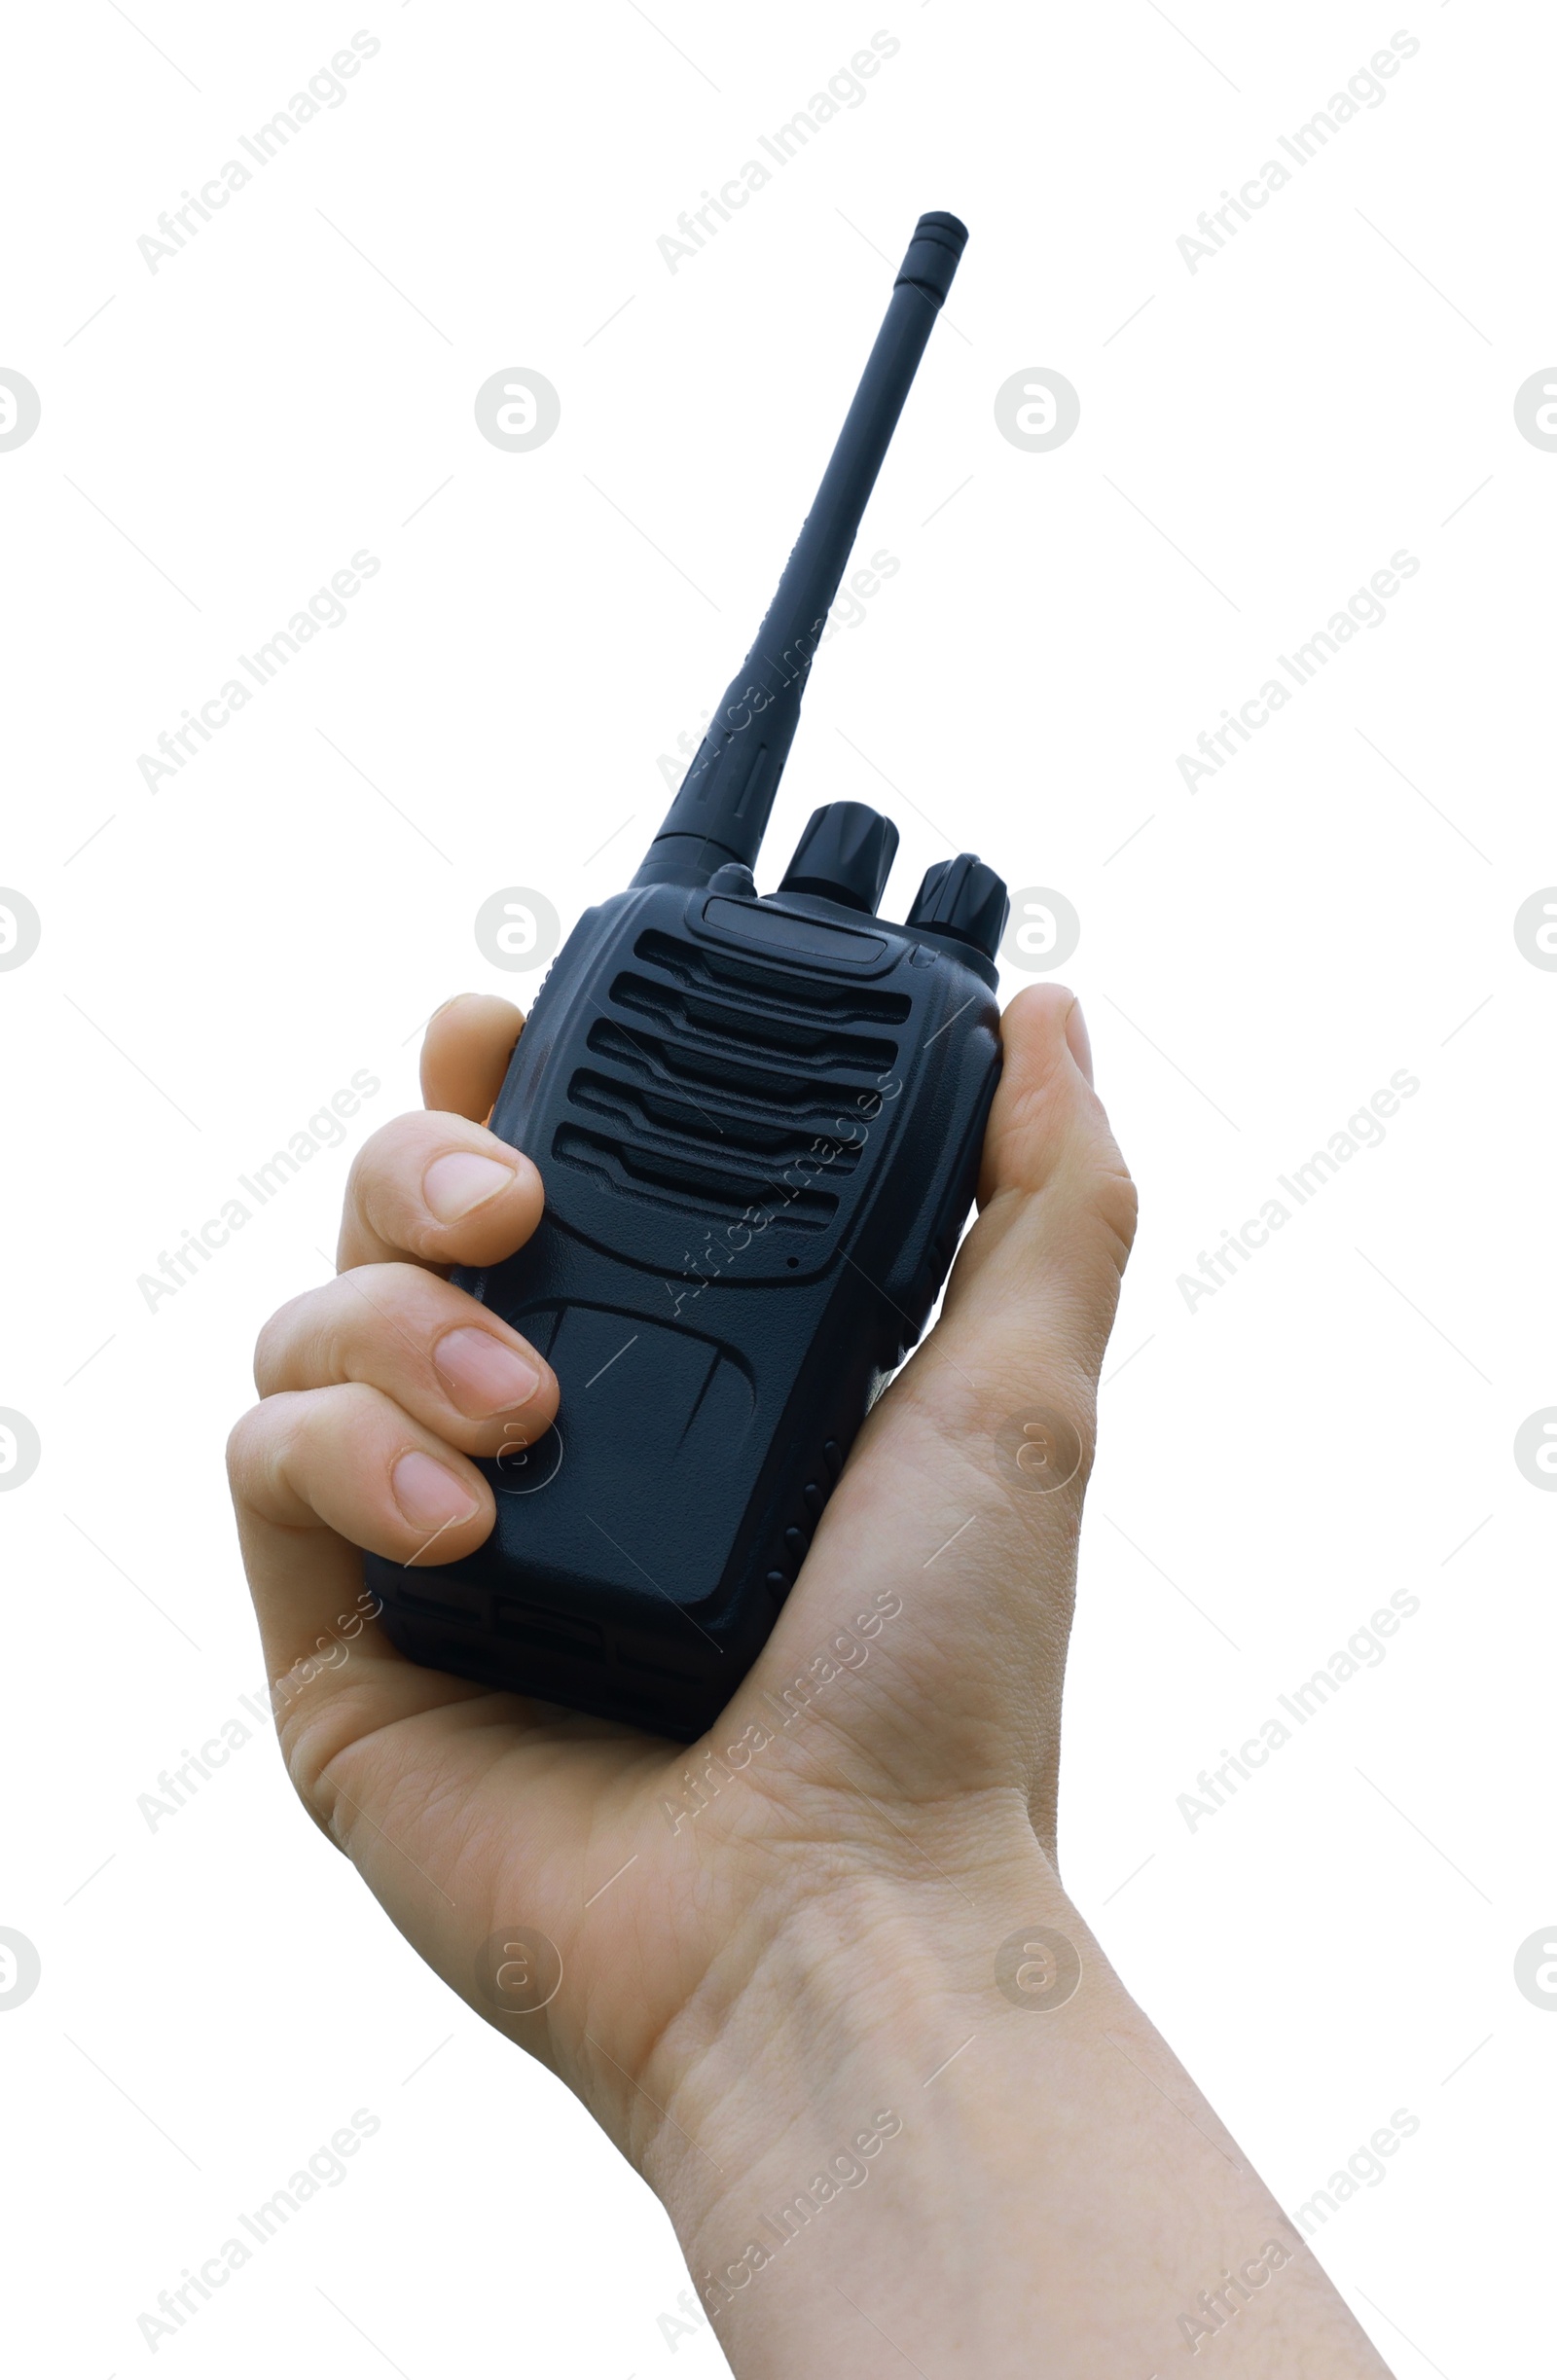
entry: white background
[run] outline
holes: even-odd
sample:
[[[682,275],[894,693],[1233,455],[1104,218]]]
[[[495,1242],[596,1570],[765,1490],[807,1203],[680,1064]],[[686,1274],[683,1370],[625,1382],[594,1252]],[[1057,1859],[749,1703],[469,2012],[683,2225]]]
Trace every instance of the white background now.
[[[1551,1323],[1551,976],[1519,955],[1513,913],[1557,875],[1547,738],[1557,460],[1516,430],[1514,390],[1552,362],[1549,142],[1554,27],[1536,7],[1151,6],[819,8],[393,6],[366,18],[380,52],[227,208],[153,273],[135,244],[344,44],[361,19],[279,1],[263,11],[77,4],[12,17],[0,125],[10,284],[0,358],[40,389],[42,426],[0,462],[7,704],[0,873],[43,917],[37,956],[0,980],[10,1137],[1,1398],[42,1433],[36,1476],[2,1497],[6,1850],[0,1919],[39,1946],[41,1986],[0,2018],[7,2111],[0,2183],[26,2367],[99,2376],[141,2364],[136,2319],[359,2108],[381,2121],[349,2169],[162,2353],[185,2371],[699,2373],[724,2369],[711,2337],[664,2334],[685,2274],[659,2208],[573,2103],[426,1972],[297,1807],[261,1735],[154,1834],[136,1804],[262,1677],[219,1460],[264,1316],[324,1274],[351,1146],[415,1096],[417,1027],[456,988],[519,989],[476,951],[473,914],[503,885],[542,888],[564,920],[626,879],[670,794],[661,771],[738,663],[808,501],[919,211],[953,208],[973,236],[860,537],[902,565],[819,659],[760,883],[818,801],[878,802],[903,831],[888,907],[960,845],[1080,911],[1074,983],[1144,1214],[1108,1366],[1068,1708],[1065,1874],[1126,1976],[1289,2209],[1402,2108],[1420,2128],[1316,2245],[1397,2373],[1464,2380],[1542,2355],[1555,2015],[1515,1990],[1515,1951],[1557,1915],[1549,1833],[1552,1504],[1514,1466],[1515,1428],[1557,1397]],[[348,1133],[155,1313],[136,1282],[360,1068],[382,1082]],[[1189,1829],[1177,1801],[1397,1589],[1422,1608],[1230,1805]],[[332,628],[155,793],[135,764],[362,548],[382,563]],[[1400,1068],[1421,1092],[1231,1282],[1190,1311],[1177,1281]],[[1421,49],[1312,163],[1192,274],[1175,244],[1405,24]],[[1175,763],[1403,548],[1421,570],[1291,703],[1193,794]],[[884,25],[898,54],[733,221],[672,273],[655,245]],[[558,434],[516,455],[477,434],[474,391],[506,367],[539,370],[561,394]],[[1050,453],[1000,437],[995,390],[1034,366],[1075,382],[1081,427]]]

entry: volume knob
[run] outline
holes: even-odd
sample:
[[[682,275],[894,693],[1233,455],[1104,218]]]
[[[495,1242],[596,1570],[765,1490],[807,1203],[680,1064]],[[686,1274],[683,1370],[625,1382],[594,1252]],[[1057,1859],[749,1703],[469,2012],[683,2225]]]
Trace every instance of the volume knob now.
[[[818,895],[866,914],[875,914],[898,845],[898,830],[890,820],[864,805],[844,800],[815,810],[805,829],[778,890]]]

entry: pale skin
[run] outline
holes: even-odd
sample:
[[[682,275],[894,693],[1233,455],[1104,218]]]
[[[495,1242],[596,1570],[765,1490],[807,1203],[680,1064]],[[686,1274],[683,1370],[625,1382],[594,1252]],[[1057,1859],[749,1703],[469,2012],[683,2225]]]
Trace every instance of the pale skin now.
[[[552,1420],[559,1388],[543,1359],[444,1276],[510,1254],[534,1231],[545,1198],[535,1166],[484,1129],[523,1019],[484,994],[453,1000],[429,1025],[421,1065],[426,1108],[375,1134],[351,1169],[335,1280],[281,1308],[258,1342],[258,1402],[232,1434],[230,1475],[288,1771],[304,1803],[422,1957],[489,2022],[563,2078],[664,2202],[727,2359],[741,2380],[903,2379],[1141,2380],[1201,2366],[1244,2380],[1376,2380],[1388,2370],[1228,2132],[1118,1981],[1059,1877],[1055,1837],[1061,1698],[1098,1375],[1135,1226],[1135,1193],[1095,1091],[1085,1027],[1068,992],[1049,985],[1024,991],[1004,1014],[1005,1066],[986,1137],[977,1222],[961,1246],[938,1323],[870,1414],[769,1644],[717,1726],[692,1749],[481,1688],[401,1659],[363,1609],[359,1547],[431,1565],[474,1550],[493,1523],[492,1494],[473,1462]],[[482,1945],[522,1927],[558,1946],[563,1980],[543,2011],[504,2016],[477,1989]],[[1032,1408],[1066,1416],[1088,1456],[1067,1486],[1034,1494],[1002,1464],[1000,1427]],[[1081,1982],[1059,2006],[1024,2004],[1052,1970],[1018,1949],[1016,2000],[996,1984],[996,1954],[1042,1928],[1080,1953]],[[857,1647],[788,1728],[766,1706],[843,1631]],[[753,1724],[766,1741],[740,1767],[724,1756]]]

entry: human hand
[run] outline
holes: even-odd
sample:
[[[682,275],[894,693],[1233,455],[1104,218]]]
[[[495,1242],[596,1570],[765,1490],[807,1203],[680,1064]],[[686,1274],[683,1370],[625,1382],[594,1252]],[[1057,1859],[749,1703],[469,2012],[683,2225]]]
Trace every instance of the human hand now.
[[[494,1455],[517,1418],[536,1435],[558,1407],[550,1367],[443,1273],[508,1255],[536,1228],[544,1197],[535,1166],[484,1130],[522,1020],[493,998],[454,1000],[430,1025],[421,1068],[428,1108],[374,1135],[351,1170],[336,1280],[284,1307],[261,1334],[255,1367],[262,1400],[233,1432],[230,1472],[288,1769],[302,1799],[426,1960],[473,2007],[563,2076],[668,2203],[725,2347],[742,2373],[807,2370],[847,2347],[855,2370],[903,2368],[887,2333],[945,2349],[933,2371],[990,2371],[1033,2319],[1044,2322],[1053,2374],[1115,2369],[1097,2356],[1175,2334],[1159,2265],[1183,2261],[1185,2304],[1285,2223],[1204,2106],[1159,2112],[1168,2075],[1195,2096],[1124,1995],[1059,1885],[1054,1845],[1062,1686],[1099,1370],[1134,1229],[1135,1194],[1092,1085],[1086,1031],[1069,993],[1047,985],[1023,992],[1004,1015],[1005,1064],[986,1136],[978,1220],[958,1256],[939,1321],[867,1418],[770,1641],[716,1726],[692,1749],[488,1689],[406,1662],[368,1617],[358,1548],[434,1564],[473,1551],[493,1524],[491,1492],[470,1458]],[[1304,2251],[1266,2272],[1239,2336],[1322,2322],[1329,2372],[1379,2372]],[[998,1947],[1037,1925],[1076,1946],[1086,1984],[1040,2028],[996,1988]],[[808,2197],[824,2152],[870,2136],[873,2185],[782,2253],[759,2226],[766,2195]],[[544,2008],[508,2014],[477,1978],[487,1945],[523,1929],[555,1944],[562,1979]],[[1051,2056],[1041,2118],[1066,2154],[1063,2181],[1010,2116],[1039,2048]],[[960,2211],[925,2237],[925,2181],[948,2153],[974,2160]],[[1175,2115],[1215,2160],[1199,2212],[1175,2209],[1185,2145]],[[1068,2247],[1073,2295],[1031,2270],[1033,2233]],[[1048,1478],[1030,1459],[1073,1450]]]

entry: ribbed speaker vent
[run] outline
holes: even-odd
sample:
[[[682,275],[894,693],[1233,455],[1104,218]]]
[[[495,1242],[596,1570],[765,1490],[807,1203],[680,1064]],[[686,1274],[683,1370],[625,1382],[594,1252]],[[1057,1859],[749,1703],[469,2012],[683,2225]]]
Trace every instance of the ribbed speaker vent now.
[[[652,930],[639,938],[634,955],[654,964],[658,972],[687,986],[734,993],[745,1004],[764,1005],[809,1018],[826,1014],[846,1023],[902,1024],[910,1014],[911,1002],[905,995],[873,990],[865,986],[821,980],[772,969],[723,952],[684,943]]]
[[[631,1194],[722,1220],[761,1206],[802,1231],[826,1229],[866,1142],[874,1090],[895,1064],[898,1043],[878,1028],[905,1020],[911,1004],[905,997],[764,968],[650,932],[634,949],[640,965],[618,975],[586,1044],[596,1064],[577,1067],[567,1089],[572,1120],[558,1125],[551,1156]]]

